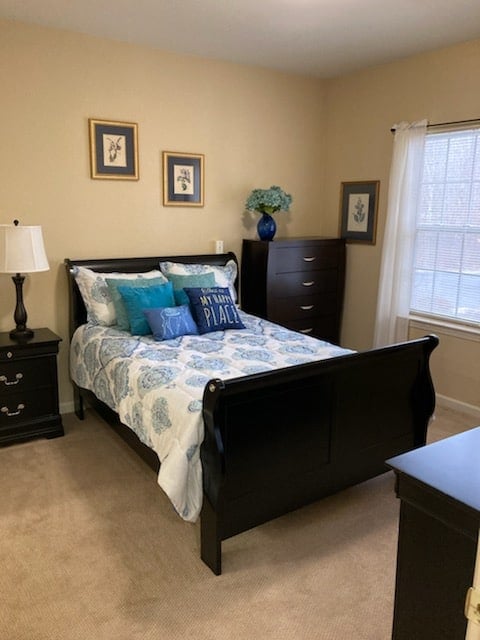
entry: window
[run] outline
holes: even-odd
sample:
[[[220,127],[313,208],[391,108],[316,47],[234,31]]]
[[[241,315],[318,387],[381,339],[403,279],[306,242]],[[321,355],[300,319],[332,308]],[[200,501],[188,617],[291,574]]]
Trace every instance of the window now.
[[[429,314],[468,323],[480,323],[480,128],[476,129],[436,132],[429,132],[426,137],[422,180],[417,211],[414,262],[410,311],[422,314]]]

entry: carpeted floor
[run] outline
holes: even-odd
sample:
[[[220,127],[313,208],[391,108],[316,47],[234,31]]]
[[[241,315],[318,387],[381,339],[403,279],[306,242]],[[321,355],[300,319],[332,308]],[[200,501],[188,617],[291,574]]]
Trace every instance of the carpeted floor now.
[[[5,640],[234,640],[388,640],[391,634],[399,505],[394,493],[394,478],[391,472],[223,542],[223,576],[215,577],[199,558],[199,527],[181,521],[156,483],[155,474],[92,413],[82,424],[72,414],[64,417],[66,436],[52,440],[37,440],[0,449],[0,639]],[[475,426],[471,417],[439,409],[429,432],[430,442]]]

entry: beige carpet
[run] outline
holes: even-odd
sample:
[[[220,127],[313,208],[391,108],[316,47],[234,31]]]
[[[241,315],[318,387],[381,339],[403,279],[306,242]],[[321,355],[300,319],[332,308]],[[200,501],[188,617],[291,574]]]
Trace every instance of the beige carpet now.
[[[181,521],[156,483],[154,474],[92,413],[82,424],[73,415],[65,416],[66,437],[50,440],[37,440],[0,449],[0,639],[5,640],[129,640],[140,639],[251,640],[389,640],[391,632],[395,573],[398,502],[394,493],[394,478],[391,472],[238,536],[223,543],[223,576],[215,577],[199,558],[199,528]],[[430,429],[430,441],[475,426],[471,418],[440,409]]]

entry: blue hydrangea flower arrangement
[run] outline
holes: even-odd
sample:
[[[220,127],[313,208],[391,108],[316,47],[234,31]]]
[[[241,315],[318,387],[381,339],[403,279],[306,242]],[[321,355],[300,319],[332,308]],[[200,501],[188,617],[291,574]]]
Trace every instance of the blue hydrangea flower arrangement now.
[[[261,213],[266,213],[270,215],[280,210],[288,212],[292,201],[292,196],[286,193],[278,186],[272,186],[268,189],[254,189],[246,201],[246,210],[257,211]]]

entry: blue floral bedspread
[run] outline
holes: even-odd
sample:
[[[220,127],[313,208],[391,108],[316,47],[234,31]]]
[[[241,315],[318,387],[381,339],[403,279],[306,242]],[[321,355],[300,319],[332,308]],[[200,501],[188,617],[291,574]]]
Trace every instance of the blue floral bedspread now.
[[[131,428],[143,442],[156,452],[161,462],[158,483],[168,495],[177,512],[187,521],[195,521],[200,513],[202,501],[202,474],[199,450],[203,437],[202,399],[205,385],[212,378],[227,379],[327,358],[351,352],[341,348],[244,313],[240,311],[240,316],[247,329],[219,331],[199,336],[185,336],[157,343],[151,336],[138,337],[117,329],[86,324],[77,329],[71,342],[70,367],[72,379],[81,387],[93,391],[97,397],[118,413],[122,422]]]

